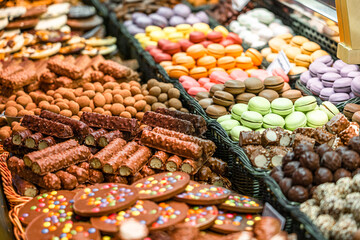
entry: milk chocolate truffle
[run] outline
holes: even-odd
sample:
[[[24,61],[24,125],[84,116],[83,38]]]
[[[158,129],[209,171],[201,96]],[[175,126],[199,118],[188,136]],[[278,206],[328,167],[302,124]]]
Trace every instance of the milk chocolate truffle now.
[[[300,155],[299,160],[302,166],[311,170],[312,171],[313,171],[320,167],[320,159],[318,155],[314,152],[305,152]]]
[[[360,136],[355,136],[357,137],[353,137],[349,142],[349,146],[350,148],[358,153],[360,153]]]
[[[292,179],[290,178],[285,178],[281,180],[279,184],[280,188],[284,194],[285,195],[287,195],[287,193],[292,186]]]
[[[350,172],[343,168],[340,168],[336,170],[333,176],[334,176],[334,181],[336,182],[341,178],[348,177],[352,177],[351,172]]]
[[[282,165],[284,166],[288,163],[295,160],[295,153],[293,152],[287,152],[283,158],[282,161]]]
[[[342,156],[342,154],[348,150],[348,148],[344,146],[340,147],[339,146],[336,150],[337,153],[341,155],[340,156]]]
[[[288,199],[292,201],[299,202],[303,202],[307,200],[309,195],[307,189],[306,189],[302,186],[298,186],[298,185],[290,188],[287,194]]]
[[[320,158],[322,158],[325,153],[332,150],[330,146],[329,145],[325,143],[326,144],[323,144],[317,147],[316,152],[317,153],[318,153]]]
[[[296,170],[297,169],[299,168],[300,164],[301,163],[297,161],[293,161],[288,163],[283,167],[284,174],[286,177],[290,177],[291,178],[293,174]]]
[[[294,186],[295,185],[301,185],[305,187],[307,187],[311,184],[313,180],[313,176],[311,171],[309,169],[302,167],[300,167],[294,172],[292,177]]]
[[[331,170],[331,171],[335,171],[341,167],[341,163],[342,163],[340,154],[334,151],[329,151],[322,155],[321,162],[322,166],[327,168]]]
[[[279,166],[275,168],[274,167],[270,174],[270,175],[279,185],[280,181],[284,178],[284,173],[281,169],[279,170],[274,170],[280,167]]]
[[[321,167],[317,169],[314,174],[314,181],[316,185],[320,185],[320,184],[328,182],[332,182],[333,181],[333,177],[332,172],[327,168]]]
[[[341,156],[342,158],[342,164],[345,169],[352,171],[356,169],[360,166],[360,157],[358,153],[352,150],[348,150],[348,151],[343,152]]]
[[[310,152],[314,151],[312,146],[310,144],[306,144],[300,143],[302,144],[298,144],[294,149],[294,152],[297,157],[299,157],[302,153],[306,152]]]

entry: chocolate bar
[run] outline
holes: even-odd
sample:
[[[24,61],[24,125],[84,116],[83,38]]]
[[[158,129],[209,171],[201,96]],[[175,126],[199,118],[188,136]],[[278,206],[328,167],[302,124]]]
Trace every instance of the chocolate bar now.
[[[58,75],[63,76],[65,76],[74,80],[76,80],[82,77],[84,73],[84,70],[73,64],[69,62],[64,61],[57,59],[52,59],[47,62],[47,68]]]
[[[300,134],[295,134],[293,141],[293,144],[292,145],[294,149],[297,145],[304,143],[302,144],[307,144],[313,147],[315,146],[315,140],[314,138],[310,138],[304,135]]]
[[[209,158],[206,164],[208,166],[209,166],[212,171],[220,175],[224,175],[223,176],[227,175],[228,171],[228,164],[222,160],[218,158],[210,157],[212,158]]]
[[[66,169],[67,172],[75,176],[77,180],[79,183],[83,183],[87,182],[89,178],[89,174],[88,170],[85,169],[75,165],[72,165]]]
[[[42,118],[39,117],[34,115],[25,115],[22,120],[21,125],[33,131],[42,133],[43,134],[53,136],[59,138],[70,138],[74,136],[73,132],[70,126],[60,123]]]
[[[75,188],[78,184],[77,178],[71,174],[67,172],[63,171],[58,171],[54,174],[61,180],[61,183],[62,189],[71,190]]]
[[[125,162],[124,160],[120,166],[119,171],[119,172],[121,176],[126,176],[133,175],[141,169],[148,161],[151,155],[151,150],[148,148],[144,146],[140,146]]]
[[[141,143],[147,146],[160,150],[170,153],[185,157],[185,158],[198,159],[203,155],[203,151],[202,147],[197,144],[193,142],[185,141],[181,140],[178,138],[165,135],[152,131],[144,130],[141,137]]]
[[[329,132],[324,128],[323,127],[319,127],[315,129],[314,128],[314,132],[313,137],[317,143],[321,144],[328,143],[329,146],[331,146],[334,141],[336,137],[337,136]]]
[[[145,177],[150,176],[156,174],[156,172],[152,169],[146,165],[144,165],[142,169],[140,171],[141,175],[143,175]]]
[[[86,170],[87,171],[89,171],[90,167],[90,164],[87,162],[82,162],[78,164],[77,165],[77,166]]]
[[[260,132],[250,131],[241,131],[239,137],[239,144],[240,146],[255,145],[260,145],[261,143],[261,134]]]
[[[25,139],[32,134],[30,130],[26,129],[27,130],[17,131],[16,132],[12,134],[12,143],[15,145],[22,145],[20,144],[24,143]]]
[[[291,148],[287,148],[276,146],[271,146],[269,149],[269,156],[271,168],[272,167],[282,166],[282,160],[285,155],[291,150]]]
[[[128,177],[128,184],[131,184],[145,177],[139,172],[136,173],[132,176]]]
[[[204,165],[204,166],[201,167],[197,173],[196,177],[197,177],[198,180],[203,181],[208,181],[208,180],[210,177],[212,172],[210,168],[209,167]]]
[[[306,136],[312,138],[314,137],[315,130],[314,128],[306,127],[301,127],[303,128],[298,128],[293,131],[293,134],[298,134],[298,133]]]
[[[114,154],[112,156],[110,159],[107,159],[103,166],[103,172],[110,174],[116,174],[118,171],[120,167],[123,162],[127,161],[128,157],[129,156],[136,152],[139,147],[139,145],[135,142],[131,142],[127,144],[121,149],[121,150]]]
[[[84,112],[82,115],[80,120],[92,127],[103,128],[105,129],[118,130],[130,132],[135,132],[138,127],[137,120],[132,118],[125,118],[114,116],[104,115],[96,113],[94,113]]]
[[[158,151],[150,158],[149,165],[152,169],[163,169],[169,156],[168,154],[162,151]]]
[[[1,74],[0,77],[0,81],[3,86],[3,87],[13,89],[18,89],[37,81],[37,75],[35,71],[36,70],[31,69],[27,70],[23,69],[23,70],[10,75]]]
[[[77,135],[78,137],[82,138],[86,136],[91,132],[91,128],[89,126],[82,122],[65,116],[51,112],[46,110],[42,110],[40,116],[40,117],[60,123],[67,125],[72,129],[73,133]]]
[[[94,155],[90,160],[90,164],[92,168],[97,169],[102,169],[103,166],[106,161],[113,155],[119,151],[126,143],[126,141],[120,138],[118,138],[114,140],[104,148]]]
[[[24,159],[25,165],[29,167],[33,164],[32,163],[38,159],[39,159],[57,154],[72,148],[79,146],[78,142],[74,141],[76,140],[71,139],[62,143],[57,144],[39,151],[32,152],[28,154],[25,155],[23,159]]]
[[[264,130],[261,135],[261,142],[262,146],[267,147],[265,146],[274,145],[279,145],[280,137],[280,136],[277,132],[277,131],[271,128],[267,128],[269,129]]]
[[[56,74],[50,71],[45,71],[47,72],[44,72],[40,75],[39,80],[42,83],[49,84],[53,84],[55,81],[57,77]]]
[[[333,117],[325,124],[326,128],[329,132],[334,134],[338,134],[342,131],[349,127],[350,123],[348,119],[341,113],[339,113]]]
[[[93,184],[97,183],[101,183],[104,182],[104,176],[102,172],[98,170],[93,169],[89,169],[89,182]]]
[[[33,184],[21,178],[17,175],[15,175],[17,174],[13,175],[12,180],[13,184],[16,189],[18,194],[22,196],[30,197],[34,197],[38,194],[38,190],[36,186]]]
[[[109,75],[115,78],[116,79],[120,79],[129,76],[131,73],[130,68],[127,67],[113,61],[107,60],[103,61],[98,65],[99,70],[105,74]]]
[[[40,133],[36,133],[31,135],[27,137],[26,136],[25,142],[25,146],[31,149],[37,149],[38,147],[38,145],[40,141],[43,137],[44,136]]]
[[[249,158],[251,162],[255,168],[267,169],[269,165],[270,161],[269,159],[270,155],[269,151],[262,147],[257,149],[251,154]]]
[[[23,179],[39,186],[46,189],[53,189],[57,190],[61,189],[61,182],[59,178],[54,174],[52,173],[48,173],[43,176],[38,175],[31,171],[31,169],[25,166],[24,161],[14,156],[10,158],[9,158],[7,162],[7,165],[10,171],[14,174],[16,174]]]
[[[54,145],[56,144],[56,142],[54,138],[50,136],[49,135],[48,137],[41,139],[38,144],[38,149],[41,150]]]
[[[100,130],[95,131],[87,135],[85,139],[85,144],[91,146],[96,146],[96,144],[99,138],[103,135],[107,133],[108,132],[104,129],[100,129]]]
[[[181,119],[189,121],[193,124],[195,130],[195,134],[198,136],[202,136],[207,130],[207,127],[206,122],[203,117],[194,114],[186,113],[165,108],[157,108],[157,110],[155,112],[173,117],[179,119]]]
[[[32,163],[31,168],[33,172],[37,174],[42,175],[47,174],[45,173],[56,171],[69,166],[73,164],[76,164],[80,162],[89,160],[91,156],[90,150],[85,146],[82,145],[80,146],[69,149],[53,155],[37,159]]]
[[[188,173],[189,175],[193,175],[198,169],[198,163],[195,161],[190,159],[186,159],[182,162],[181,167],[181,171]]]
[[[111,174],[105,174],[105,181],[108,182],[113,183],[117,183],[128,184],[128,181],[126,177],[123,177],[119,175]]]
[[[248,145],[243,148],[246,155],[250,158],[251,154],[257,150],[258,149],[264,149],[264,147],[260,145]]]
[[[181,158],[176,155],[172,155],[174,156],[169,157],[165,166],[166,170],[172,172],[179,170],[181,168],[182,160]]]
[[[104,147],[106,146],[112,141],[117,138],[124,138],[124,134],[120,131],[119,130],[115,130],[107,133],[102,136],[99,137],[97,141],[97,143],[100,147]]]
[[[348,128],[347,128],[338,134],[344,144],[347,145],[349,144],[350,139],[356,136],[359,136],[359,124],[355,122],[351,122]]]
[[[15,155],[21,155],[29,153],[32,150],[18,145],[14,145],[12,142],[12,137],[9,137],[4,140],[2,144],[3,144],[3,146],[4,150],[9,152]]]
[[[142,124],[144,124],[153,127],[159,127],[179,132],[191,135],[195,133],[195,131],[194,127],[190,121],[184,120],[172,117],[172,116],[165,115],[158,113],[149,111],[144,113],[144,115],[142,119]]]

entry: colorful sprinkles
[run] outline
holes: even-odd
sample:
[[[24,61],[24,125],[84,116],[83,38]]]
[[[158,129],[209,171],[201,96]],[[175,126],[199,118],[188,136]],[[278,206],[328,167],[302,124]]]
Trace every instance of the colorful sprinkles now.
[[[255,221],[261,220],[261,216],[249,214],[243,214],[233,213],[229,212],[219,211],[219,214],[215,220],[213,228],[221,228],[229,230],[231,232],[246,230],[247,231],[252,231]]]
[[[220,205],[219,208],[238,212],[249,213],[261,212],[263,208],[263,206],[255,199],[247,196],[234,193],[232,193],[225,202]]]
[[[135,185],[135,187],[141,189],[140,191],[139,189],[139,194],[152,195],[152,196],[157,195],[161,195],[166,193],[174,189],[173,184],[177,183],[179,181],[183,180],[184,178],[183,176],[179,174],[175,174],[171,172],[169,172],[165,174],[165,176],[160,179],[159,180],[153,177],[148,177],[144,182],[140,182]]]
[[[214,221],[218,214],[218,209],[214,206],[191,206],[193,207],[189,208],[187,216],[184,221],[185,222],[192,226],[202,229],[203,226],[205,226],[210,223],[210,224]]]
[[[180,222],[184,220],[187,214],[188,208],[185,203],[173,202],[162,202],[158,204],[159,208],[160,214],[159,218],[152,224],[150,229],[153,230],[158,229],[156,230],[164,229],[175,224]]]

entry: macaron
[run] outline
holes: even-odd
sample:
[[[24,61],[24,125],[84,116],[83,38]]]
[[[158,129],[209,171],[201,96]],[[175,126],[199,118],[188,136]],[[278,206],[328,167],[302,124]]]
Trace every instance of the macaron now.
[[[231,110],[231,114],[232,118],[240,121],[241,120],[241,116],[243,112],[248,111],[248,106],[247,104],[240,103],[233,105],[233,106]]]
[[[297,75],[302,73],[308,70],[307,69],[307,68],[303,66],[294,66],[296,67],[292,67],[289,72],[288,74],[291,76],[292,75]]]
[[[284,81],[281,77],[277,76],[269,76],[271,77],[267,77],[264,81],[264,85],[266,89],[270,89],[275,91],[278,92],[282,89],[284,85]]]
[[[347,66],[347,64],[341,60],[339,60],[341,59],[337,60],[334,62],[332,67],[336,68],[339,72],[342,68],[343,68]]]
[[[328,66],[329,67],[331,67],[332,66],[334,62],[331,56],[329,55],[328,54],[329,53],[324,52],[327,54],[322,56],[316,58],[315,61],[317,62],[321,62]],[[314,54],[317,52],[312,53]]]
[[[225,107],[217,105],[211,105],[206,108],[206,112],[209,117],[216,119],[219,117],[227,114],[227,109]]]
[[[243,53],[243,47],[242,49],[241,45],[237,44],[231,44],[233,45],[229,45],[225,47],[225,55],[227,56],[231,56],[235,58],[241,55],[242,51]]]
[[[238,142],[239,140],[240,132],[245,131],[251,131],[253,130],[249,128],[244,126],[237,126],[233,128],[230,132],[230,136],[233,141],[237,141]]]
[[[346,77],[350,72],[354,71],[358,71],[359,69],[358,65],[348,65],[344,67],[340,70],[340,74],[342,77]]]
[[[355,96],[360,97],[360,75],[359,77],[355,77],[352,82],[351,85],[351,89]]]
[[[249,48],[245,53],[245,56],[250,57],[252,59],[253,65],[258,66],[260,66],[262,62],[263,58],[259,51],[257,51],[257,50],[253,48]]]
[[[332,72],[328,72],[326,73],[321,76],[321,80],[323,83],[324,87],[332,87],[335,81],[336,80],[341,78],[341,76],[337,73]]]
[[[247,112],[243,112],[243,113],[241,116],[241,124],[246,127],[253,129],[257,129],[261,127],[263,123],[262,120],[263,118],[261,114],[257,112],[251,111],[245,111]]]
[[[205,98],[203,99],[202,99],[198,102],[201,107],[206,110],[209,106],[212,106],[213,102],[212,98]],[[214,109],[211,111],[209,112],[213,112],[215,111]],[[227,113],[225,111],[225,113],[223,115]],[[210,116],[208,112],[207,114]]]
[[[217,84],[213,85],[210,89],[210,97],[212,97],[216,91],[223,91],[225,87],[223,84]]]
[[[300,54],[301,54],[301,49],[297,47],[292,46],[288,46],[290,47],[285,48],[284,52],[288,58],[291,62],[294,62],[295,57]]]
[[[289,90],[284,92],[280,95],[284,98],[290,99],[294,104],[296,100],[302,97],[302,93],[298,90]]]
[[[195,98],[198,102],[199,101],[203,99],[208,98],[210,97],[210,93],[205,91],[206,92],[200,92],[196,94]]]
[[[212,44],[211,44],[207,47],[207,51],[208,55],[212,56],[216,58],[219,58],[225,56],[225,49],[223,45],[215,43]]]
[[[303,43],[301,47],[301,52],[304,54],[310,55],[314,52],[321,49],[320,45],[317,44],[317,43],[310,41]]]
[[[309,70],[312,77],[315,77],[319,75],[318,72],[318,71],[322,69],[327,68],[327,67],[324,63],[320,62],[313,62],[315,63],[311,63],[309,67]]]
[[[325,66],[327,67],[323,67],[319,69],[317,69],[317,77],[320,78],[325,74],[328,73],[338,73],[338,70],[332,67],[331,67]],[[312,63],[310,66],[311,68]],[[350,77],[349,75],[348,77]]]
[[[225,115],[220,117],[216,120],[219,124],[220,123],[224,121],[233,119],[231,114],[227,114],[229,115]]]
[[[310,76],[310,71],[307,71],[303,72],[300,76],[300,82],[306,86],[307,83],[310,78],[312,78],[311,74]]]
[[[214,103],[219,105],[228,107],[229,106],[233,104],[234,104],[234,96],[231,94],[227,92],[223,91],[216,91],[213,96],[213,99]]]
[[[337,114],[339,113],[339,111],[336,107],[335,105],[328,101],[324,101],[320,106],[320,108],[319,109],[327,114],[328,118],[328,120],[329,120]],[[345,113],[345,108],[344,111]]]
[[[360,124],[360,111],[358,111],[354,113],[351,120],[354,122],[358,122],[356,123]]]
[[[175,78],[178,79],[180,77],[185,75],[185,76],[189,75],[189,72],[187,68],[183,66],[178,65],[176,66],[171,66],[171,68],[168,73],[171,78]]]
[[[299,98],[299,99],[295,101],[294,105],[295,109],[295,111],[304,112],[306,113],[307,112],[314,110],[317,106],[317,102],[315,97],[313,96],[304,96],[306,97]]]
[[[217,66],[221,68],[225,69],[225,70],[234,68],[236,63],[234,57],[230,56],[226,56],[219,58],[217,61]]]
[[[256,78],[248,78],[244,81],[246,89],[246,90],[248,93],[252,93],[257,94],[263,90],[264,89],[264,85],[262,81],[260,79]]]
[[[263,126],[265,129],[270,128],[280,127],[283,128],[285,124],[285,122],[284,118],[279,115],[273,113],[269,113],[263,117]]]
[[[247,104],[251,98],[255,97],[256,95],[252,93],[241,93],[243,94],[238,94],[240,95],[236,96],[235,102],[236,100],[236,103],[243,103]]]
[[[188,56],[181,56],[176,58],[175,63],[176,65],[180,65],[186,67],[187,69],[191,69],[195,67],[195,61],[192,57]]]
[[[305,42],[309,42],[310,41],[306,38],[302,36],[294,36],[291,41],[290,44],[293,46],[299,47],[300,48]]]
[[[246,56],[240,56],[236,58],[236,67],[242,69],[249,69],[253,67],[254,65],[251,58]]]
[[[333,103],[334,104],[338,104],[345,101],[349,100],[350,98],[349,94],[345,93],[336,93],[334,94],[329,97],[329,101]]]
[[[285,128],[288,130],[293,131],[298,128],[307,126],[306,125],[307,121],[306,115],[302,112],[298,112],[296,111],[288,115],[285,119]]]
[[[261,114],[261,115],[265,115],[269,113],[270,112],[270,108],[271,104],[270,103],[266,98],[258,96],[251,98],[248,103],[248,107],[249,111],[255,111]]]
[[[303,54],[299,54],[295,56],[294,63],[298,66],[304,67],[308,68],[311,62],[311,59],[309,55]]]
[[[279,115],[284,117],[288,115],[293,112],[293,103],[290,99],[284,98],[277,98],[271,102],[271,112]]]
[[[328,122],[328,116],[324,111],[318,110],[314,110],[312,111],[311,111],[306,114],[307,120],[307,126],[314,128],[318,127],[322,127],[324,125]]]
[[[234,95],[237,95],[243,93],[245,90],[245,84],[243,82],[236,80],[230,80],[226,82],[225,81],[224,86],[225,86],[224,91],[228,92]]]
[[[204,67],[195,67],[190,70],[189,75],[195,79],[198,79],[203,78],[208,76],[208,73],[206,68]]]
[[[226,120],[221,122],[220,124],[228,134],[229,134],[232,129],[237,126],[241,126],[240,125],[239,121],[231,119],[230,120]]]
[[[216,62],[217,64],[216,58],[212,56],[204,56],[200,58],[197,61],[197,66],[202,67],[206,67],[204,68],[210,69],[216,67]]]
[[[311,85],[310,89],[312,93],[316,96],[319,96],[321,91],[324,87],[322,83],[323,82],[318,81],[316,82],[315,83]]]
[[[343,112],[345,116],[349,119],[352,119],[353,116],[355,112],[356,112],[360,111],[360,105],[358,104],[353,103],[349,103],[345,105]]]
[[[286,41],[280,38],[275,38],[277,37],[273,38],[268,42],[269,46],[271,49],[273,53],[277,53],[281,51],[281,48],[285,45],[287,45]]]
[[[204,47],[202,46],[204,45],[199,44],[195,44],[191,46],[186,50],[186,54],[189,56],[193,57],[194,59],[198,59],[204,56],[206,51]]]
[[[351,91],[351,82],[354,80],[351,78],[340,78],[335,81],[334,80],[333,88],[336,93],[350,93]]]
[[[335,92],[333,88],[323,88],[320,92],[320,96],[319,94],[320,99],[324,101],[328,101],[330,96],[333,94],[335,94]]]
[[[275,99],[279,98],[279,94],[275,91],[270,89],[266,89],[262,91],[259,94],[259,96],[266,98],[270,103]]]

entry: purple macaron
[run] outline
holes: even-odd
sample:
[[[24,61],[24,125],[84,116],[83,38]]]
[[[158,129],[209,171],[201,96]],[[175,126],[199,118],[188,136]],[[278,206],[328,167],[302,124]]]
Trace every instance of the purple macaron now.
[[[173,10],[175,14],[184,18],[187,18],[191,13],[191,8],[184,4],[177,4],[173,9]]]
[[[308,89],[311,89],[311,85],[317,82],[322,82],[318,79],[320,78],[315,78],[317,77],[313,78],[310,78],[307,83],[306,86]]]
[[[310,71],[306,71],[302,73],[300,77],[300,80],[302,84],[306,85],[309,79],[311,78]]]
[[[350,93],[351,91],[351,83],[353,79],[351,78],[341,78],[334,81],[333,88],[336,93]]]
[[[333,65],[332,67],[333,67],[340,71],[343,67],[347,66],[349,64],[347,64],[341,60],[336,60]]]
[[[338,70],[332,67],[324,67],[326,68],[322,68],[317,71],[317,78],[318,76],[321,80],[321,76],[326,73],[330,72],[334,73],[338,73]]]
[[[335,94],[334,90],[332,89],[334,88],[323,88],[321,91],[319,96],[321,100],[326,101],[328,101],[330,96],[333,94]]]
[[[183,17],[177,16],[172,16],[169,21],[169,24],[172,26],[177,26],[177,25],[185,23],[185,19]]]
[[[339,74],[331,72],[329,72],[324,74],[323,74],[321,78],[321,80],[323,83],[324,87],[332,87],[335,80],[339,79],[340,78],[342,77]]]
[[[353,72],[349,72],[347,76],[347,77],[354,78],[358,76],[360,76],[360,71],[351,71]]]
[[[321,62],[330,67],[332,66],[333,62],[333,60],[331,56],[327,55],[320,57],[315,60],[314,62]]]
[[[349,93],[350,99],[351,99],[356,97],[354,93],[352,92]]]
[[[336,94],[332,94],[329,98],[329,101],[333,103],[333,104],[337,104],[348,100],[350,98],[349,94],[345,93],[334,93]]]
[[[171,17],[172,15],[173,17],[174,13],[172,9],[168,7],[160,7],[157,11],[156,13],[166,18],[166,19],[170,19]]]
[[[319,70],[323,68],[327,67],[324,63],[320,62],[312,62],[314,63],[310,64],[309,68],[310,74],[312,77],[316,77]]]
[[[348,65],[344,67],[340,70],[340,74],[342,77],[346,77],[348,74],[349,73],[353,71],[358,71],[359,69],[360,68],[356,65]]]
[[[321,91],[324,87],[321,81],[317,81],[313,83],[312,82],[310,89],[313,94],[317,96],[319,96]]]
[[[360,75],[359,77],[355,77],[352,82],[351,85],[351,89],[355,96],[360,97]]]

